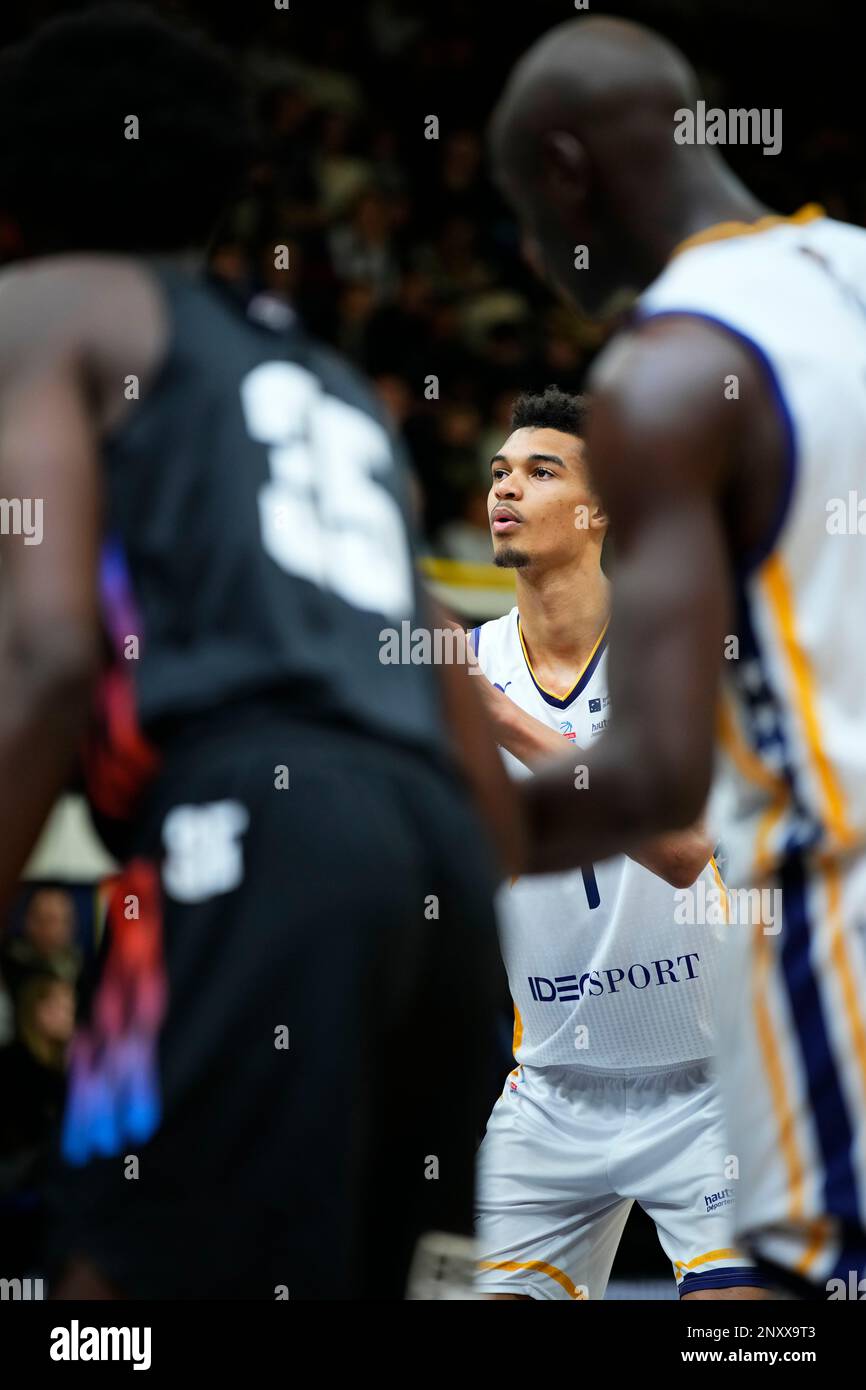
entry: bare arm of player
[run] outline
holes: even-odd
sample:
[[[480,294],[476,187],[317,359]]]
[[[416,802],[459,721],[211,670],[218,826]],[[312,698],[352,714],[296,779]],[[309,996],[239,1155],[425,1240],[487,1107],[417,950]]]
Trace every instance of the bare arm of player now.
[[[576,786],[572,757],[521,785],[530,839],[529,866],[535,872],[551,871],[623,851],[632,853],[649,836],[692,825],[704,807],[711,779],[716,707],[724,640],[734,623],[729,548],[723,515],[729,519],[737,470],[754,477],[780,444],[780,429],[760,367],[733,337],[696,319],[674,317],[647,325],[607,350],[597,370],[588,453],[617,539],[609,663],[610,693],[616,719],[585,759],[589,771]],[[732,373],[739,377],[739,402],[726,399],[724,386]],[[763,451],[759,458],[749,440],[759,440]]]
[[[97,437],[130,409],[123,386],[129,372],[146,386],[159,367],[166,335],[165,312],[147,274],[124,258],[80,256],[50,258],[0,277],[0,497],[9,503],[8,516],[39,520],[39,535],[0,534],[2,625],[0,629],[0,909],[7,901],[52,804],[66,783],[87,720],[90,692],[102,655],[98,576],[102,497]]]
[[[489,829],[504,875],[516,873],[525,858],[523,825],[519,799],[515,788],[502,763],[481,698],[475,687],[478,678],[470,674],[469,661],[458,661],[440,663],[439,669],[446,722],[449,727],[456,757],[479,812]],[[430,599],[431,624],[441,628],[450,627],[463,637],[463,629]]]
[[[649,839],[637,849],[631,851],[630,858],[677,889],[691,888],[710,859],[713,851],[713,843],[700,821],[691,827],[681,831],[674,831]]]
[[[14,523],[0,538],[3,620],[0,640],[0,904],[6,906],[45,819],[68,777],[86,720],[91,683],[99,662],[99,622],[97,608],[97,564],[100,503],[94,439],[85,404],[85,390],[80,364],[72,351],[46,353],[42,361],[14,360],[8,351],[10,335],[0,328],[0,497],[6,499],[8,519],[22,523],[16,535]],[[0,317],[15,311],[2,295]]]
[[[510,697],[491,683],[478,664],[470,645],[469,654],[474,683],[478,691],[496,742],[527,767],[536,768],[540,763],[563,756],[563,736],[518,706]],[[573,749],[574,744],[566,745]]]
[[[507,694],[495,687],[481,670],[469,645],[470,659],[474,663],[473,676],[497,742],[524,765],[535,770],[542,764],[562,757],[563,736],[518,706]],[[713,844],[700,823],[692,827],[653,838],[631,852],[631,859],[677,888],[691,887],[712,855]],[[571,742],[569,748],[572,760],[580,750]]]

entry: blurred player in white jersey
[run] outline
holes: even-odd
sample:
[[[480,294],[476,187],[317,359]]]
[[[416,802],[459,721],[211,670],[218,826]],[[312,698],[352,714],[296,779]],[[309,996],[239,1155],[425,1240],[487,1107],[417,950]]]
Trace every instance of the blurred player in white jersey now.
[[[713,999],[719,943],[711,926],[688,925],[687,898],[696,879],[722,909],[724,890],[705,834],[694,829],[648,843],[632,859],[620,856],[575,871],[517,880],[500,892],[501,941],[515,1008],[514,1069],[495,1105],[480,1153],[478,1213],[482,1289],[492,1295],[544,1299],[603,1298],[616,1250],[633,1200],[639,1202],[654,1221],[683,1298],[757,1297],[764,1279],[732,1245],[732,1187],[719,1098],[711,1072]],[[493,460],[488,506],[497,564],[516,569],[518,604],[508,615],[473,630],[469,639],[483,672],[479,681],[509,771],[517,778],[573,743],[576,796],[580,796],[582,754],[616,716],[609,703],[606,663],[609,587],[600,562],[607,521],[590,481],[582,445],[585,402],[551,387],[542,395],[521,397],[515,405],[511,434]]]
[[[738,1159],[737,1230],[779,1281],[808,1297],[835,1298],[866,1287],[866,677],[863,639],[866,587],[862,496],[866,474],[866,230],[834,220],[813,204],[788,217],[775,215],[739,182],[715,146],[747,112],[706,112],[694,72],[682,55],[651,31],[620,21],[588,17],[559,26],[537,42],[516,67],[493,121],[496,175],[519,213],[530,259],[550,283],[596,318],[609,320],[637,295],[636,311],[593,365],[589,454],[617,540],[610,692],[617,720],[588,756],[589,787],[575,795],[569,765],[531,779],[524,787],[535,871],[561,870],[629,847],[652,833],[689,824],[706,801],[718,752],[715,824],[726,847],[729,885],[772,897],[772,928],[761,914],[728,937],[731,947],[719,1056],[731,1151]],[[764,142],[752,123],[744,138]]]

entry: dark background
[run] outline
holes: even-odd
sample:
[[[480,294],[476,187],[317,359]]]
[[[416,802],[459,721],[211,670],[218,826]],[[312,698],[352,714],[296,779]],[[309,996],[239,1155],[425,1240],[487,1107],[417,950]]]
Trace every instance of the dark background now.
[[[597,331],[560,306],[531,278],[520,258],[513,220],[488,181],[483,143],[486,120],[515,57],[542,31],[577,12],[566,0],[500,5],[456,0],[291,1],[287,12],[263,0],[218,5],[194,2],[153,5],[165,14],[188,19],[225,44],[251,80],[262,137],[251,191],[226,217],[213,247],[213,269],[249,295],[262,290],[289,301],[315,332],[342,348],[372,376],[408,443],[422,488],[425,526],[435,552],[469,560],[489,555],[484,502],[490,457],[506,434],[514,392],[555,382],[577,390],[599,341]],[[850,222],[866,222],[860,51],[853,4],[771,0],[646,0],[642,3],[592,3],[591,12],[623,15],[657,27],[682,47],[699,70],[707,102],[724,107],[782,107],[783,152],[770,158],[754,147],[731,147],[729,161],[760,199],[784,214],[811,200]],[[33,3],[5,6],[0,27],[6,41],[29,31],[41,18],[73,7]],[[274,270],[274,246],[288,245],[291,269]],[[439,140],[424,139],[425,116],[439,118]],[[425,400],[425,379],[434,374],[439,380],[439,399]]]

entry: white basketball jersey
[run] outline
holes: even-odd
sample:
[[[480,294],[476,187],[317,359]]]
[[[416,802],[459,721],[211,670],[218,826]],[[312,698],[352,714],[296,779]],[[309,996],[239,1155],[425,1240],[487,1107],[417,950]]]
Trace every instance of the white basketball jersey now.
[[[719,946],[716,926],[690,924],[687,902],[670,885],[627,858],[619,856],[577,871],[520,878],[500,891],[498,903],[501,945],[515,1007],[514,1053],[516,1061],[537,1066],[570,1064],[593,1071],[633,1073],[668,1070],[712,1055],[712,1002]],[[517,609],[472,631],[481,669],[512,701],[575,744],[575,767],[580,765],[580,752],[600,736],[611,718],[606,675],[606,639],[604,633],[573,689],[561,698],[542,688],[534,677],[520,634]],[[721,890],[715,867],[707,866],[702,875],[704,899],[721,911]],[[532,775],[519,761],[502,749],[508,771],[515,777]],[[712,919],[714,913],[699,910],[693,915]]]
[[[830,863],[851,852],[862,854],[866,837],[866,231],[826,218],[820,208],[808,207],[791,219],[765,219],[757,225],[725,224],[687,241],[639,301],[639,319],[684,312],[719,324],[749,346],[763,366],[785,426],[788,456],[785,495],[774,527],[756,554],[745,559],[738,579],[737,650],[726,664],[727,688],[720,713],[718,774],[711,815],[726,842],[728,882],[747,887],[804,853]]]

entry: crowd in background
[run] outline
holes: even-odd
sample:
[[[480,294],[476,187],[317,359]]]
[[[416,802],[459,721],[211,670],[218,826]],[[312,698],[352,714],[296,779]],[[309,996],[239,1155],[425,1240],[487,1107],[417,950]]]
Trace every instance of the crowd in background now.
[[[51,1163],[52,1145],[63,1107],[68,1050],[74,1028],[77,986],[82,967],[81,932],[73,893],[61,886],[41,885],[26,890],[21,911],[13,913],[0,934],[0,1190],[0,1250],[5,1268],[30,1269],[40,1247],[44,1190]]]
[[[559,303],[532,277],[521,256],[515,220],[492,182],[484,141],[489,117],[516,58],[546,29],[588,7],[593,15],[612,13],[656,27],[681,47],[696,67],[708,106],[781,110],[782,152],[769,158],[753,145],[726,149],[731,166],[769,207],[788,214],[807,201],[820,201],[832,216],[866,223],[866,176],[857,47],[838,44],[850,17],[845,1],[767,0],[580,0],[536,0],[530,5],[481,3],[475,0],[369,0],[221,6],[202,0],[151,0],[154,9],[195,24],[224,45],[249,79],[259,136],[249,190],[227,214],[211,246],[210,269],[271,315],[284,305],[368,372],[405,439],[418,482],[424,533],[435,552],[465,559],[490,559],[485,507],[490,457],[505,435],[513,395],[552,383],[578,391],[601,340],[599,330]],[[0,14],[0,44],[27,34],[41,19],[68,8],[66,0],[10,0]]]
[[[212,247],[211,268],[247,294],[288,304],[314,332],[339,348],[369,374],[406,441],[420,486],[425,533],[435,552],[466,560],[490,560],[486,507],[490,458],[507,434],[510,405],[516,392],[552,383],[577,391],[601,339],[598,329],[555,300],[530,274],[521,256],[515,222],[491,180],[484,142],[486,123],[508,68],[526,41],[567,13],[544,0],[520,14],[452,3],[439,9],[376,0],[370,5],[328,15],[328,22],[289,25],[277,14],[258,42],[233,43],[250,76],[262,140],[251,192],[229,213]],[[724,106],[793,99],[783,124],[783,152],[774,159],[748,148],[729,151],[733,165],[758,195],[782,213],[817,199],[835,216],[866,221],[866,186],[857,133],[838,124],[817,99],[809,108],[794,83],[778,88],[778,72],[763,65],[755,27],[738,30],[749,42],[731,45],[738,1],[714,34],[701,6],[647,1],[640,17],[666,25],[696,58],[708,103]],[[736,62],[736,78],[723,79],[715,63]],[[764,6],[757,0],[748,21],[754,27]]]

